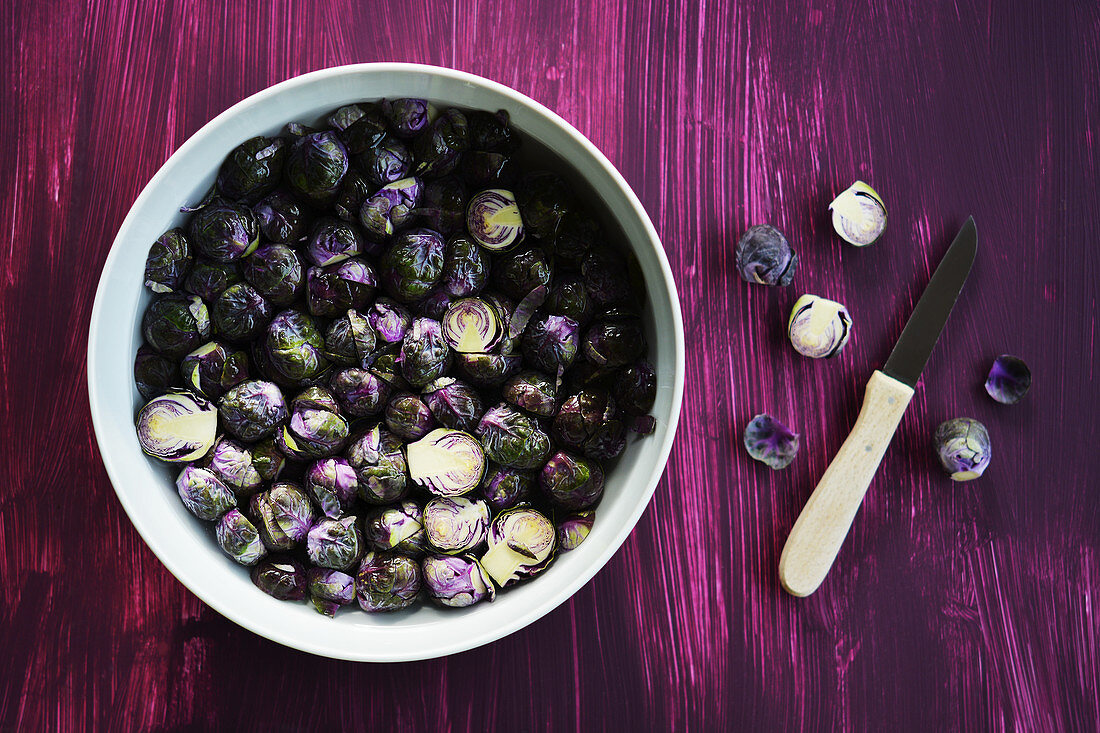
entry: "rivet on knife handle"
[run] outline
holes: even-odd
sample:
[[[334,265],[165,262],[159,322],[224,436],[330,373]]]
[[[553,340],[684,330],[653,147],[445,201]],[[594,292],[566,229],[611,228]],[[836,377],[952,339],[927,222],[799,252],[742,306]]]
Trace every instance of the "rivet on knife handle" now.
[[[783,550],[779,566],[780,580],[787,591],[796,596],[806,596],[816,590],[826,576],[842,545],[865,494],[914,392],[913,388],[876,370],[867,385],[861,410],[851,432],[822,477],[795,524]]]

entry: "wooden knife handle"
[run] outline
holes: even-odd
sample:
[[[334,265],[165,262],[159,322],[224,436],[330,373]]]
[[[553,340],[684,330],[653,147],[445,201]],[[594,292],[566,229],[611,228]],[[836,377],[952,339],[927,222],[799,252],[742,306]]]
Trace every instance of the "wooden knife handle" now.
[[[793,595],[802,597],[813,593],[825,578],[841,547],[870,483],[914,392],[912,388],[876,369],[869,380],[859,415],[850,433],[817,485],[793,527],[781,555],[779,566],[780,579],[784,588]]]

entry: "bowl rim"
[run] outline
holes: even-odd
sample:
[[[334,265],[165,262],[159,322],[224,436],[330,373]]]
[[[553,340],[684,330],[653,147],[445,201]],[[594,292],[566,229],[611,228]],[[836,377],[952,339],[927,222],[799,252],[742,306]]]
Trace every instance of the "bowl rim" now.
[[[680,417],[685,377],[685,353],[683,320],[677,289],[661,239],[635,192],[607,157],[584,135],[549,108],[504,84],[467,72],[426,64],[387,62],[375,62],[328,67],[286,79],[257,92],[232,105],[196,130],[158,169],[134,201],[121,224],[102,267],[90,317],[87,350],[87,381],[92,423],[102,461],[115,494],[139,536],[168,571],[194,595],[236,625],[285,646],[321,656],[352,661],[397,662],[443,657],[491,643],[531,624],[565,602],[594,577],[619,550],[649,504],[665,471]],[[365,73],[425,73],[486,88],[536,112],[561,129],[586,152],[620,190],[645,231],[648,245],[653,249],[669,296],[669,307],[672,318],[674,369],[668,428],[658,450],[657,470],[653,473],[638,502],[601,553],[582,572],[565,582],[556,594],[551,594],[506,624],[489,628],[450,643],[408,654],[381,654],[377,651],[335,648],[319,643],[310,643],[283,629],[260,628],[218,597],[200,593],[188,572],[158,547],[158,542],[136,518],[136,508],[127,495],[116,487],[125,482],[124,469],[103,446],[109,443],[105,416],[107,408],[98,386],[101,380],[94,351],[97,335],[105,325],[100,321],[111,274],[122,255],[121,245],[141,209],[176,160],[188,156],[192,150],[240,112],[271,97],[322,80],[345,76],[352,77]]]

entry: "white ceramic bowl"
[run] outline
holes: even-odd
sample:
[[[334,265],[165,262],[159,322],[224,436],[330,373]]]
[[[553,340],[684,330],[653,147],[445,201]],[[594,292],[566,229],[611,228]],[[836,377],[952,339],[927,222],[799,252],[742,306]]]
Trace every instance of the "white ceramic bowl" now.
[[[675,286],[660,240],[640,202],[623,178],[593,144],[553,112],[514,90],[476,76],[443,68],[405,64],[364,64],[322,70],[285,81],[243,100],[207,124],[176,151],[147,185],[124,220],[104,266],[91,317],[88,354],[89,396],[94,427],[105,466],[123,507],[148,546],[185,586],[223,615],[258,634],[291,647],[334,658],[369,661],[404,661],[442,656],[479,646],[523,628],[562,603],[588,581],[621,545],[647,505],[664,468],[672,444],[680,410],[684,376],[683,325]],[[495,601],[460,610],[441,610],[426,604],[395,614],[368,614],[350,607],[328,620],[306,603],[281,603],[252,586],[247,570],[226,558],[214,542],[208,526],[186,512],[171,483],[176,472],[142,454],[132,421],[142,402],[132,380],[132,359],[140,342],[140,320],[151,294],[142,286],[144,262],[150,244],[164,231],[182,223],[179,205],[199,200],[213,182],[222,157],[243,140],[261,134],[276,134],[287,121],[316,121],[326,112],[345,104],[386,97],[421,97],[445,106],[507,111],[529,148],[554,151],[575,170],[573,183],[602,200],[606,225],[618,229],[638,259],[649,297],[644,316],[658,383],[655,435],[632,442],[610,475],[592,534],[577,550],[561,555],[541,577],[501,593]]]

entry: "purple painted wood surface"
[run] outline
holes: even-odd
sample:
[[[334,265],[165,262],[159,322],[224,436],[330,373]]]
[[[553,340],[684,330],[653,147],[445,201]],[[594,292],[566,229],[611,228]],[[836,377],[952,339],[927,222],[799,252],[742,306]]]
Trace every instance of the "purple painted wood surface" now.
[[[38,730],[334,726],[439,730],[966,729],[1079,730],[1100,728],[1100,421],[1096,416],[1097,294],[1100,287],[1100,10],[1095,3],[889,2],[585,3],[397,2],[223,3],[187,1],[23,2],[6,5],[0,25],[0,246],[0,423],[6,467],[0,482],[0,729]],[[401,59],[452,66],[507,83],[555,109],[601,147],[637,191],[666,243],[688,324],[688,376],[681,430],[665,477],[634,534],[606,568],[569,602],[520,634],[444,660],[388,667],[328,661],[279,647],[229,623],[188,593],[142,544],[112,493],[91,434],[83,372],[86,327],[99,268],[129,205],[166,157],[202,124],[240,98],[299,73],[339,63]],[[955,229],[972,212],[979,224],[980,250],[973,273],[833,573],[815,596],[797,601],[779,591],[775,567],[787,531],[858,411],[863,382],[885,356]],[[824,364],[800,358],[783,340],[787,310],[803,291],[843,300],[856,318],[855,337],[839,358]],[[734,244],[747,225],[767,220],[784,229],[802,259],[794,285],[784,291],[749,287],[733,271]],[[933,461],[928,438],[938,421],[961,414],[981,419],[993,435],[995,459],[982,480],[954,486]],[[844,245],[831,233],[825,206],[856,177],[870,181],[888,201],[891,224],[883,241],[863,251]],[[748,460],[739,445],[743,423],[760,410],[782,417],[802,433],[803,450],[789,470],[777,474]],[[1022,356],[1035,369],[1033,392],[1016,408],[994,405],[979,387],[991,358],[1004,351]]]

